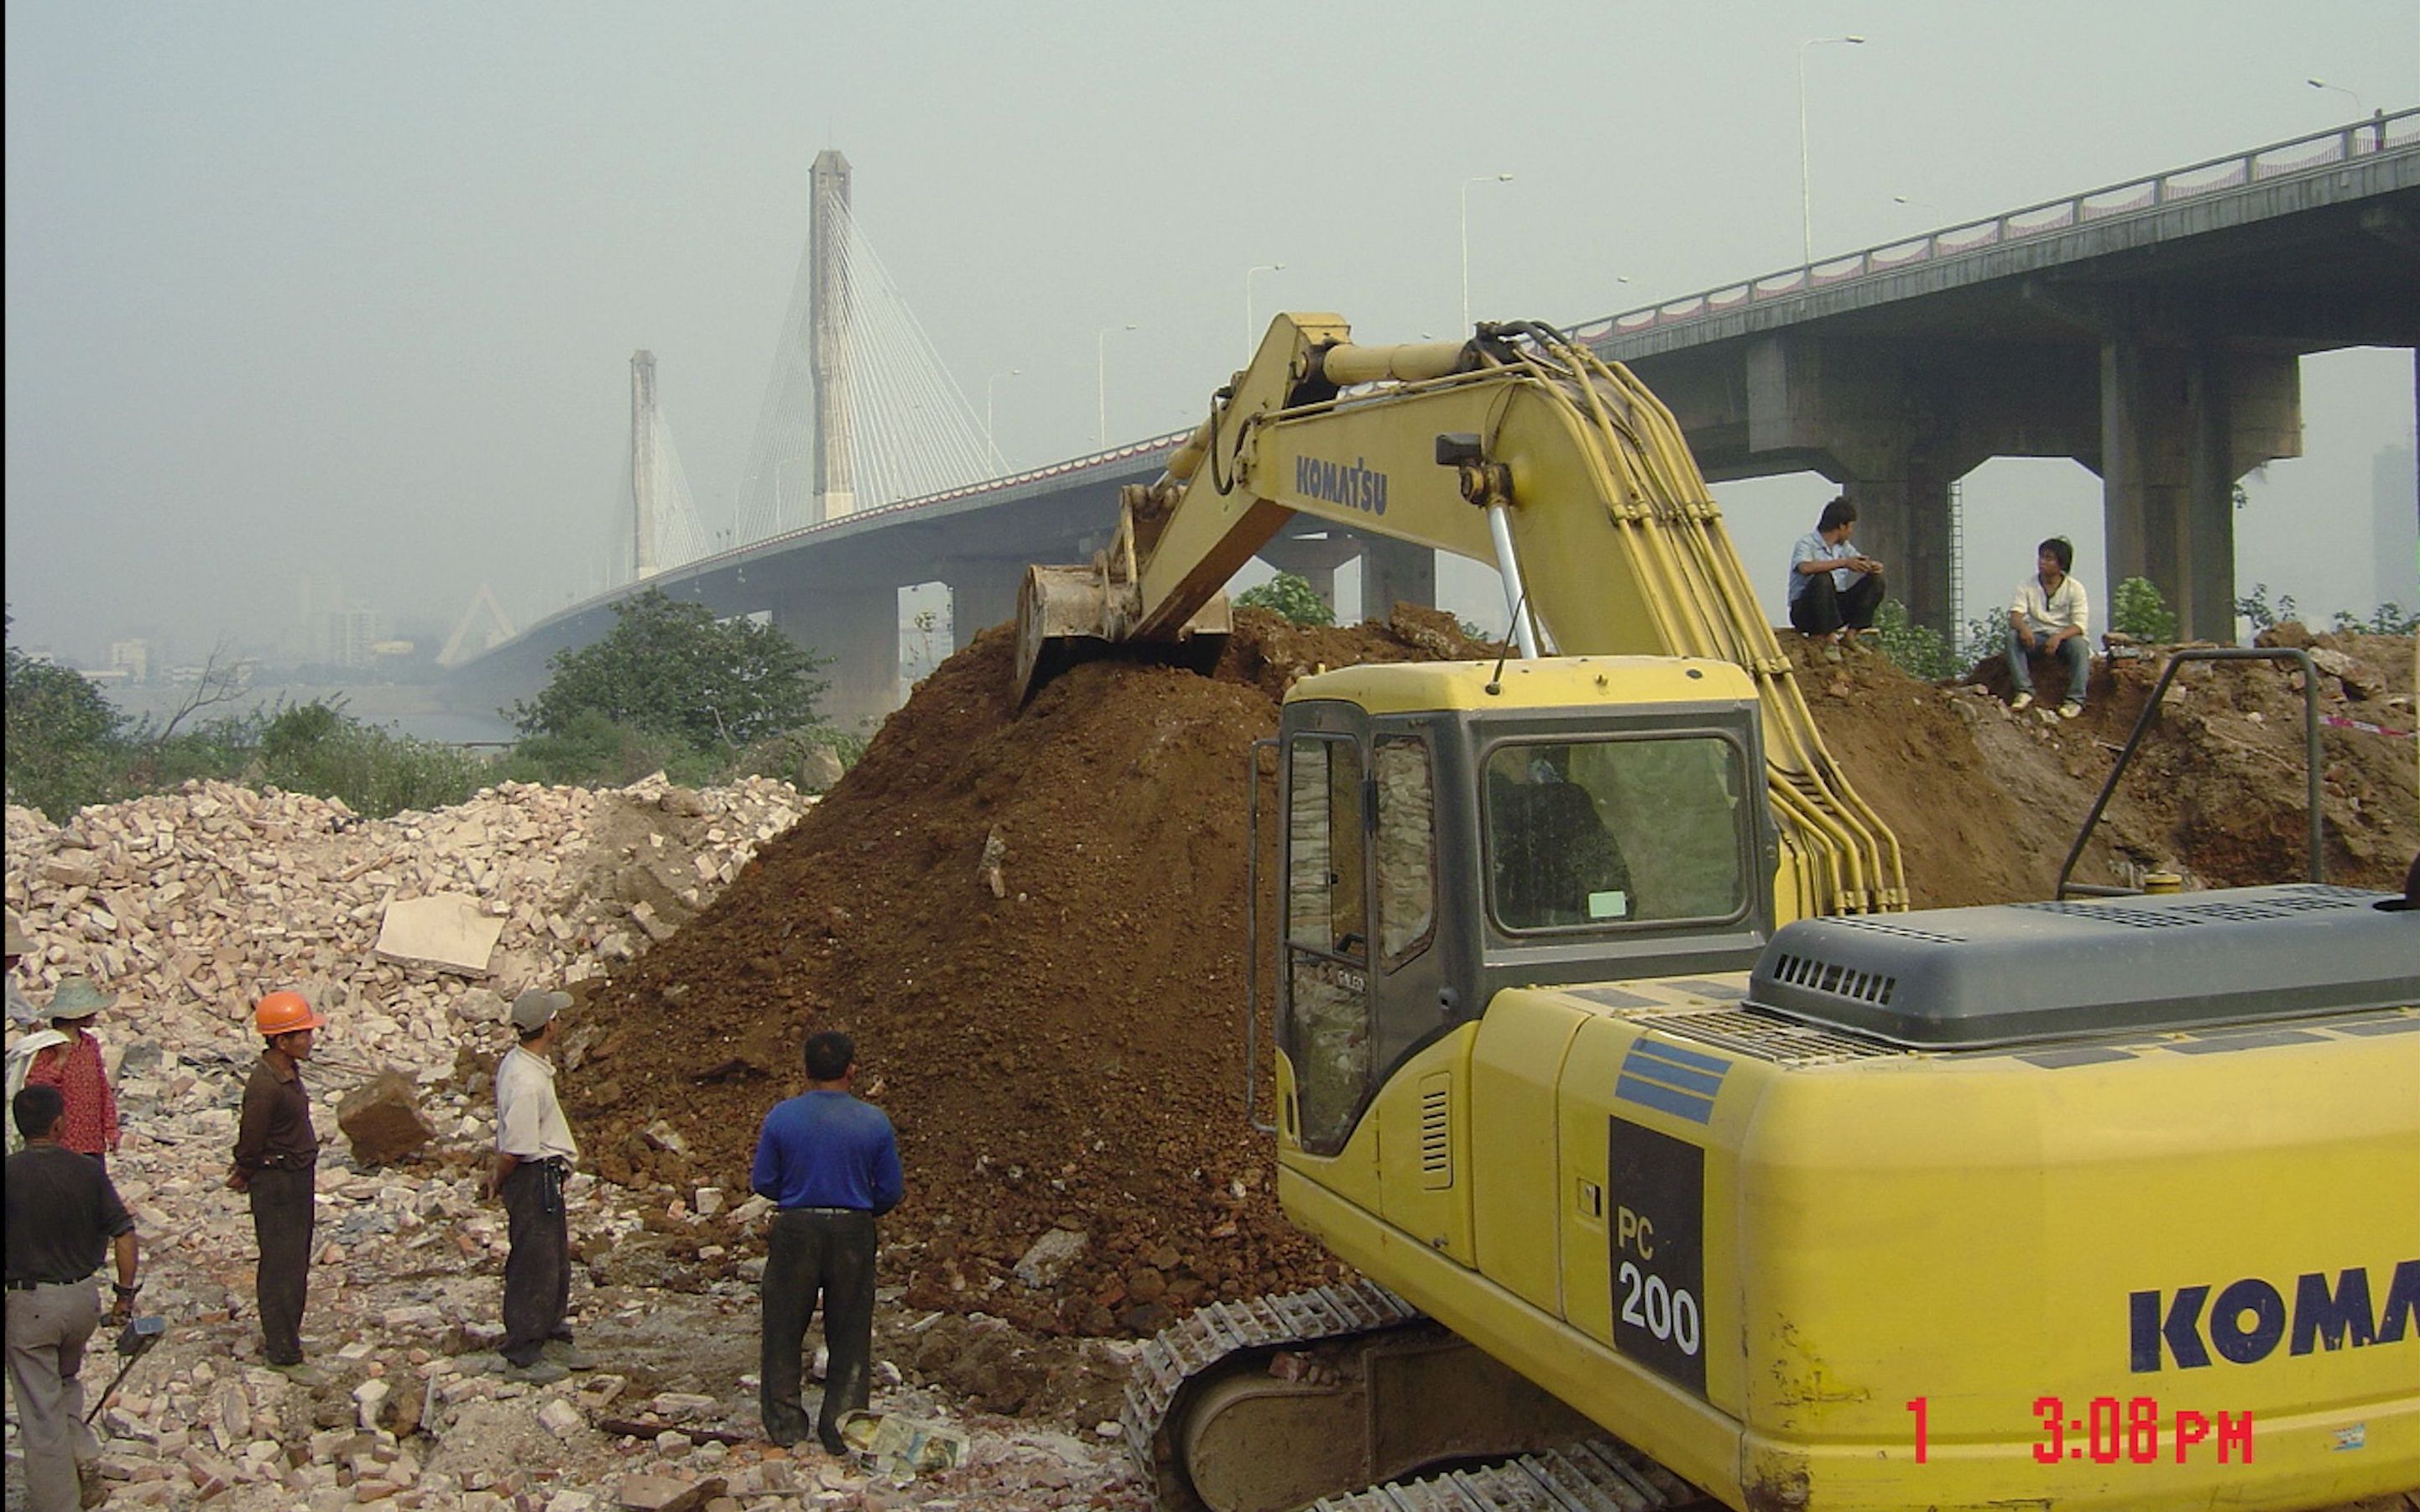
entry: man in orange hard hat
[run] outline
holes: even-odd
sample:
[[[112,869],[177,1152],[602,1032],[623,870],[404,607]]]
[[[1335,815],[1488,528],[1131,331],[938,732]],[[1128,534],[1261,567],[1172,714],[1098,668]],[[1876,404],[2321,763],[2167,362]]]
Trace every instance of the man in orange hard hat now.
[[[245,1088],[228,1188],[248,1195],[258,1249],[255,1286],[268,1365],[307,1386],[324,1379],[302,1360],[300,1325],[306,1300],[313,1235],[318,1144],[299,1066],[311,1056],[315,1034],[326,1022],[299,992],[275,991],[259,1000],[253,1018],[266,1047]]]

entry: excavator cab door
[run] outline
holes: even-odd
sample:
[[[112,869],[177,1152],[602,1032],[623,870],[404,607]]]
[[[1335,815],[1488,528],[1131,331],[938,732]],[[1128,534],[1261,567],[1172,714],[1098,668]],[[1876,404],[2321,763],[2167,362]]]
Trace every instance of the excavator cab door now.
[[[1294,1099],[1285,1119],[1305,1150],[1330,1156],[1342,1149],[1360,1111],[1375,1068],[1370,967],[1371,935],[1367,831],[1369,786],[1363,744],[1348,733],[1297,733],[1287,742],[1283,887],[1283,990],[1280,1037],[1294,1071]]]
[[[1355,707],[1332,704],[1318,708],[1289,707],[1285,740],[1284,921],[1280,1042],[1294,1070],[1295,1094],[1288,1130],[1310,1154],[1341,1152],[1389,1068],[1439,1028],[1441,974],[1437,780],[1431,734],[1420,724],[1400,718],[1372,719]]]

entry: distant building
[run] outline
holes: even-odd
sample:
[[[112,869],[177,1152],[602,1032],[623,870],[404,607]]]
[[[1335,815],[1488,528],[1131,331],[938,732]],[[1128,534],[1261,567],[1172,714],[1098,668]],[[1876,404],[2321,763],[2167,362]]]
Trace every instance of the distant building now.
[[[2376,579],[2374,604],[2395,603],[2408,614],[2420,609],[2420,477],[2415,477],[2415,449],[2410,444],[2381,448],[2373,460],[2373,558]]]
[[[153,643],[148,639],[135,638],[112,641],[109,650],[109,665],[112,670],[122,674],[125,682],[141,686],[149,682],[154,652]]]
[[[328,667],[363,668],[371,665],[377,656],[374,647],[392,639],[391,630],[385,617],[371,609],[358,608],[323,611],[317,618],[316,661]]]

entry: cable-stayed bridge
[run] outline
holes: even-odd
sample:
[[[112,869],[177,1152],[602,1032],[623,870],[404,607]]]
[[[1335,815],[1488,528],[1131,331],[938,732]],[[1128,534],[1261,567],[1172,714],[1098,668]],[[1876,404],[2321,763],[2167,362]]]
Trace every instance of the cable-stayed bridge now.
[[[1994,455],[2071,456],[2102,476],[2108,579],[2150,578],[2197,638],[2233,639],[2232,485],[2257,465],[2302,453],[2299,357],[2350,346],[2420,347],[2420,110],[2404,110],[1571,327],[1604,356],[1628,363],[1674,410],[1710,479],[1816,471],[1860,502],[1860,544],[1893,565],[1892,587],[1918,622],[1947,627],[1956,596],[1955,481]],[[1003,478],[969,407],[846,213],[846,162],[829,152],[816,160],[815,214],[744,477],[737,539],[706,550],[659,409],[634,359],[631,483],[616,530],[635,576],[461,663],[454,675],[467,702],[526,695],[543,682],[547,656],[610,629],[615,600],[649,586],[706,603],[721,615],[760,613],[832,660],[830,711],[848,722],[875,720],[899,700],[899,590],[936,581],[950,590],[956,641],[1011,616],[1027,563],[1084,560],[1108,543],[1119,485],[1150,482],[1180,436],[1158,437]],[[1430,552],[1301,520],[1260,555],[1323,586],[1345,562],[1361,563],[1365,604],[1435,600],[1435,560]]]

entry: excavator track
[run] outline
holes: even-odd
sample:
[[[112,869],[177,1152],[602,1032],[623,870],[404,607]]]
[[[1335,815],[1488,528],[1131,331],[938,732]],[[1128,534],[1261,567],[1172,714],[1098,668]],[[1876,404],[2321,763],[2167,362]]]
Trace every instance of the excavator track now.
[[[1126,1444],[1163,1512],[1315,1506],[1342,1512],[1391,1512],[1578,1509],[1635,1512],[1715,1505],[1687,1484],[1618,1440],[1587,1437],[1594,1427],[1432,1321],[1394,1293],[1368,1281],[1206,1306],[1151,1339],[1135,1363],[1122,1421]],[[1428,1419],[1416,1407],[1422,1402],[1452,1404]],[[1365,1444],[1348,1443],[1363,1424],[1371,1436]]]
[[[1609,1438],[1598,1438],[1491,1465],[1380,1486],[1317,1502],[1311,1512],[1659,1512],[1690,1509],[1721,1512],[1719,1504],[1630,1446]]]
[[[1204,1305],[1148,1341],[1129,1378],[1122,1421],[1127,1448],[1145,1478],[1163,1485],[1169,1469],[1169,1447],[1165,1436],[1170,1410],[1187,1385],[1231,1357],[1247,1350],[1273,1350],[1409,1324],[1423,1316],[1388,1289],[1367,1280],[1353,1284]]]

